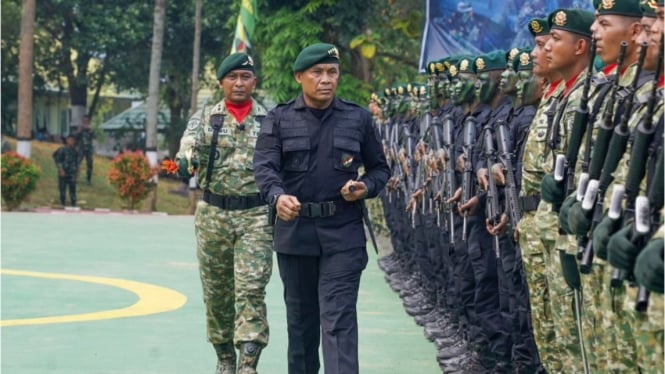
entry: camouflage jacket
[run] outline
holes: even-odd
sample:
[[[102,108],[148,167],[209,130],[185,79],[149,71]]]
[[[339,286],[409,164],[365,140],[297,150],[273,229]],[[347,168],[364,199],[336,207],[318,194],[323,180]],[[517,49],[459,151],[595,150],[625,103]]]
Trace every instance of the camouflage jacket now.
[[[58,169],[63,169],[66,175],[75,175],[78,171],[80,156],[78,151],[75,147],[63,146],[55,151],[52,156]]]
[[[180,148],[176,156],[176,161],[185,158],[198,161],[197,180],[202,189],[221,195],[233,195],[237,196],[255,194],[259,192],[254,180],[253,165],[254,150],[261,124],[260,120],[268,113],[256,100],[252,99],[252,109],[243,122],[244,131],[236,119],[228,112],[224,100],[209,108],[204,108],[202,112],[196,114],[191,117],[181,139]],[[218,135],[218,142],[216,148],[211,150],[213,130],[209,118],[214,114],[224,114],[224,121]],[[211,176],[208,176],[208,167],[211,151],[215,153],[214,154]]]
[[[93,149],[94,132],[89,128],[86,129],[83,129],[76,134],[76,145],[80,152],[84,154],[92,153]]]

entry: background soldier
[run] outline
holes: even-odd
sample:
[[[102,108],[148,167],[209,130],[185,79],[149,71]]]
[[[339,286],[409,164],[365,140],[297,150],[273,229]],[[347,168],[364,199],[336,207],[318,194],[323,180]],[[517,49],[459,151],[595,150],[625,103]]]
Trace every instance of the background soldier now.
[[[90,186],[93,169],[93,164],[94,146],[93,142],[94,138],[94,133],[90,124],[90,117],[86,114],[82,119],[82,123],[76,135],[76,143],[81,157],[80,162],[84,159],[86,160],[86,182]]]
[[[53,154],[53,158],[56,164],[58,171],[58,183],[60,202],[62,206],[66,206],[66,190],[68,187],[70,198],[71,206],[76,206],[77,197],[76,196],[76,185],[79,172],[80,155],[76,148],[76,141],[73,135],[66,136],[66,144],[57,149]]]

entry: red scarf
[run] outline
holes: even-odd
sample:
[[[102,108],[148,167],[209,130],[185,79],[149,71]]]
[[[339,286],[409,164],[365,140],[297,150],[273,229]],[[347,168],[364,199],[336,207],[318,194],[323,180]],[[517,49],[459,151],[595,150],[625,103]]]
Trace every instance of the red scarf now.
[[[251,111],[252,105],[252,99],[240,104],[236,104],[229,101],[225,101],[226,107],[228,111],[232,114],[239,124],[241,124]]]
[[[563,95],[563,97],[567,97],[567,96],[573,87],[577,79],[582,72],[583,71],[580,71],[573,77],[569,80],[565,82],[565,89]]]

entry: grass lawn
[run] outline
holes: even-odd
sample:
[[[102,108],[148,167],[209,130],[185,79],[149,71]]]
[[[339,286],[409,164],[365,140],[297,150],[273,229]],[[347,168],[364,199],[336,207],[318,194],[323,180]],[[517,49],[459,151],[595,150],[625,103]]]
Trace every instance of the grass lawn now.
[[[32,141],[31,154],[31,160],[39,165],[42,173],[35,190],[21,206],[18,210],[33,210],[39,208],[62,208],[59,202],[59,195],[57,183],[57,170],[52,157],[53,153],[61,144]],[[92,182],[91,186],[86,184],[85,177],[85,160],[81,165],[81,170],[77,187],[77,202],[81,209],[90,210],[98,208],[119,211],[127,209],[107,180],[111,159],[95,155]],[[179,180],[168,178],[160,178],[157,189],[157,211],[173,215],[179,215],[188,214],[189,201],[186,195],[186,189],[183,183]],[[149,212],[149,201],[146,199],[137,210],[144,212]],[[16,143],[14,139],[9,138],[12,149],[16,150]]]

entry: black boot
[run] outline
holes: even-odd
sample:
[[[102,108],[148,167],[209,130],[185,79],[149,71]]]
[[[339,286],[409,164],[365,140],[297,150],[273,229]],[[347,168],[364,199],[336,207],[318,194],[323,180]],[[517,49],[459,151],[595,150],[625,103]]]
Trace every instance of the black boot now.
[[[218,358],[218,362],[215,374],[236,374],[236,353],[232,343],[227,343],[223,344],[214,344],[214,348],[216,352]]]
[[[255,374],[257,373],[256,369],[257,367],[260,354],[263,347],[259,344],[254,342],[243,342],[240,347],[240,356],[238,364],[238,369],[237,374]]]

